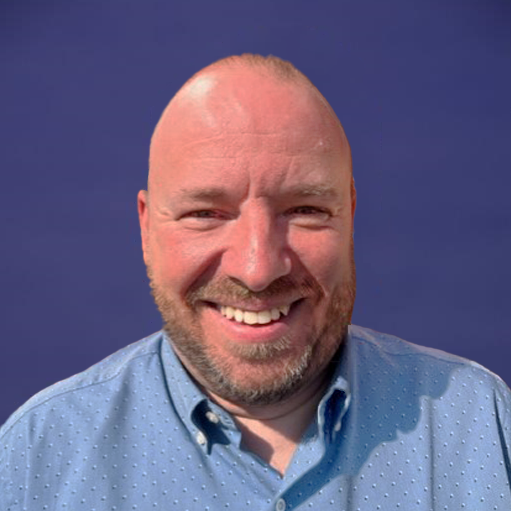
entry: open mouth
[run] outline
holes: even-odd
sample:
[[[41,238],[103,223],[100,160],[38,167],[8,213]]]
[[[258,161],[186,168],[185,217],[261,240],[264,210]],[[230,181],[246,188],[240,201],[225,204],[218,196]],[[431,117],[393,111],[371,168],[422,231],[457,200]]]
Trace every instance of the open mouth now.
[[[263,325],[279,320],[282,316],[286,317],[289,313],[291,305],[287,304],[271,309],[259,311],[252,311],[221,305],[217,306],[217,308],[223,316],[230,320],[251,325]]]
[[[226,305],[212,304],[221,315],[231,321],[253,326],[262,325],[266,325],[280,320],[288,316],[298,303],[302,303],[303,299],[300,299],[293,302],[269,309],[265,310],[253,311],[234,307]]]

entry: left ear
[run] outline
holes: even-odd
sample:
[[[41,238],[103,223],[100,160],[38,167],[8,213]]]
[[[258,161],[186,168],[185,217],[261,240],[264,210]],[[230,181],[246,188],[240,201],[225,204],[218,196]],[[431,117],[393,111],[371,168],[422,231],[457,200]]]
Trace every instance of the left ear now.
[[[356,204],[357,197],[354,178],[352,176],[351,183],[351,205],[352,225],[352,229],[354,232],[354,220],[355,216]]]
[[[148,191],[142,190],[138,193],[137,200],[137,205],[139,220],[141,234],[142,248],[144,261],[147,266],[148,260],[148,250],[149,242],[148,244],[149,232],[149,212],[148,195]]]

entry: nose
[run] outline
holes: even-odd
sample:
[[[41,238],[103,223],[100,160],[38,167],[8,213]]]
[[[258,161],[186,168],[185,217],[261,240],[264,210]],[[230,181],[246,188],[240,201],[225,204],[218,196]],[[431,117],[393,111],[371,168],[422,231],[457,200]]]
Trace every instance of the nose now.
[[[279,225],[278,221],[272,217],[271,213],[263,208],[254,208],[249,212],[243,212],[235,221],[229,238],[228,245],[222,260],[223,271],[228,276],[239,281],[246,287],[255,292],[263,290],[275,280],[290,273],[292,264],[284,225]]]

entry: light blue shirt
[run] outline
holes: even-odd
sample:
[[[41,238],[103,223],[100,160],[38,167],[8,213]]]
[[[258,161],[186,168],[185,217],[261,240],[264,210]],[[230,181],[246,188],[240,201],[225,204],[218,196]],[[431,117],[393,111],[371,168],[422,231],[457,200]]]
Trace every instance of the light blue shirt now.
[[[317,416],[302,439],[284,476],[240,445],[241,435],[231,416],[204,396],[181,366],[163,333],[157,333],[116,353],[86,371],[40,392],[12,415],[0,431],[0,510],[5,511],[129,511],[263,510],[424,511],[428,510],[511,511],[511,392],[499,378],[475,363],[363,328],[352,326],[331,384],[319,406]]]

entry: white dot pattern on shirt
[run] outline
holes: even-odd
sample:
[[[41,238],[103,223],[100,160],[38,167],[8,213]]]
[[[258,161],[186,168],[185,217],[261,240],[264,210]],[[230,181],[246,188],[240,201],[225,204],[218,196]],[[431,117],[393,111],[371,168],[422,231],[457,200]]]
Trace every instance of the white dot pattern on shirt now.
[[[7,511],[47,509],[96,510],[152,509],[205,510],[249,508],[275,510],[282,502],[286,509],[407,510],[445,510],[510,511],[509,486],[502,449],[509,451],[509,397],[488,373],[475,366],[459,366],[453,363],[438,364],[435,359],[410,357],[400,351],[398,364],[386,362],[371,352],[371,346],[362,347],[357,363],[365,368],[363,381],[354,384],[352,401],[339,430],[322,438],[323,432],[313,425],[297,450],[284,479],[257,458],[239,448],[241,434],[221,410],[204,410],[204,421],[197,425],[185,415],[177,400],[170,401],[165,391],[165,380],[175,395],[186,395],[185,400],[200,403],[196,391],[184,374],[175,369],[165,376],[152,353],[131,360],[129,375],[94,381],[78,390],[57,394],[27,413],[6,433],[0,444],[0,509]],[[334,413],[325,423],[335,425],[339,415]],[[198,432],[204,436],[205,444],[198,443]],[[210,411],[222,419],[212,422]]]

